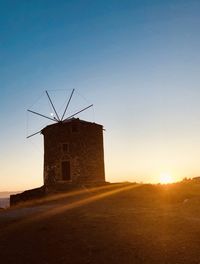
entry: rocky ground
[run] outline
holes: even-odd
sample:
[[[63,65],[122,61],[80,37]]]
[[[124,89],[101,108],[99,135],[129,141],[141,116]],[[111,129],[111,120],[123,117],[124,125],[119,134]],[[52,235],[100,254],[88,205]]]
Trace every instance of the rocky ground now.
[[[57,263],[69,264],[104,263],[138,263],[154,264],[167,263],[172,264],[178,263],[191,264],[200,263],[200,183],[181,183],[167,186],[155,185],[140,185],[124,183],[125,184],[113,184],[103,187],[81,190],[59,194],[42,201],[7,210],[0,210],[0,263],[12,264],[35,263],[45,264]]]

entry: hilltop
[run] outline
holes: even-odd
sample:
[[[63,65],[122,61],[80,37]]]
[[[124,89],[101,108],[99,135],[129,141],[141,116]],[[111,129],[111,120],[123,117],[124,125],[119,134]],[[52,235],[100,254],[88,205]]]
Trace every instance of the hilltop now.
[[[0,212],[0,258],[3,263],[30,263],[46,263],[51,264],[68,263],[72,264],[101,263],[141,263],[151,264],[170,263],[184,263],[191,264],[200,262],[199,246],[200,242],[200,184],[196,182],[183,182],[170,185],[143,185],[126,183],[120,184],[113,184],[103,187],[79,190],[67,193],[63,193],[52,196],[33,204],[28,204]]]

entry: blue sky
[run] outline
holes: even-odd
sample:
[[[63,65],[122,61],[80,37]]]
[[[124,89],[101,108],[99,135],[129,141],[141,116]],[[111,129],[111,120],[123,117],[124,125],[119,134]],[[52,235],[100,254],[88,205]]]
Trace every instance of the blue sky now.
[[[30,142],[26,140],[26,110],[44,90],[65,89],[70,90],[74,88],[90,102],[94,103],[94,115],[88,112],[88,117],[105,126],[105,154],[107,179],[112,181],[129,180],[157,182],[161,171],[169,171],[177,179],[184,177],[195,176],[200,173],[199,159],[200,155],[200,106],[199,102],[200,94],[199,82],[200,58],[199,50],[200,42],[199,30],[200,26],[200,1],[186,1],[127,1],[108,0],[96,1],[10,1],[0,1],[0,76],[1,136],[0,140],[1,150],[0,154],[1,164],[0,180],[1,180],[0,190],[9,190],[29,188],[42,184],[42,139],[37,137],[35,141],[40,150],[36,151]]]

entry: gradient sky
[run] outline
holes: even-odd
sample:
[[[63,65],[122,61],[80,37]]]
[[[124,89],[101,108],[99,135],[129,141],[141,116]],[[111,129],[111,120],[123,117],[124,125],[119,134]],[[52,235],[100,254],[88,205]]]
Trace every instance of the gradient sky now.
[[[122,0],[36,0],[22,1],[0,0],[0,108],[1,126],[0,149],[0,190],[22,190],[43,185],[43,146],[42,136],[38,135],[33,139],[27,141],[27,120],[26,111],[45,90],[65,89],[69,92],[73,88],[78,89],[75,98],[82,98],[83,102],[91,102],[96,106],[87,113],[87,119],[103,124],[106,130],[104,134],[106,175],[108,181],[131,181],[158,182],[160,173],[167,171],[173,175],[174,180],[200,175],[200,52],[200,1],[190,0],[150,0]],[[43,109],[42,98],[40,102],[41,113]],[[29,115],[29,124],[33,124]]]

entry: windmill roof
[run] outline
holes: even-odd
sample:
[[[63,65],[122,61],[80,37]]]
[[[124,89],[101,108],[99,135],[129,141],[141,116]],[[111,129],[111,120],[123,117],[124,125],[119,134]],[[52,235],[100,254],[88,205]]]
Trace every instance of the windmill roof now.
[[[53,124],[51,124],[45,127],[40,131],[43,132],[46,128],[54,126],[57,126],[61,124],[73,123],[77,122],[81,123],[85,123],[94,125],[103,127],[103,126],[94,122],[91,122],[79,119],[80,118],[73,118],[75,117],[72,118],[63,120],[62,122],[57,122]]]
[[[79,122],[84,123],[95,124],[93,125],[103,126],[100,124],[98,124],[94,122],[91,122],[77,118],[73,118],[75,117],[68,119],[66,119],[62,122],[64,123]]]

